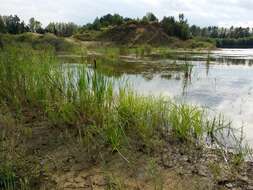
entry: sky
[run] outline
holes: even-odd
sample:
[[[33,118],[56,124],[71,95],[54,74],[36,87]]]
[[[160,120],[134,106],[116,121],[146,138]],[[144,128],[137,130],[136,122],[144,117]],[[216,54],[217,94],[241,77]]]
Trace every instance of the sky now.
[[[57,22],[74,22],[80,25],[83,25],[94,20],[98,16],[102,16],[108,13],[117,13],[123,16],[135,18],[137,17],[141,18],[148,12],[152,12],[160,19],[164,16],[178,16],[179,13],[184,13],[190,24],[195,24],[201,26],[207,26],[212,25],[230,27],[230,25],[247,27],[245,26],[253,27],[253,0],[0,0],[0,15],[4,15],[17,14],[20,18],[26,22],[32,17],[42,22],[45,27],[50,21]]]

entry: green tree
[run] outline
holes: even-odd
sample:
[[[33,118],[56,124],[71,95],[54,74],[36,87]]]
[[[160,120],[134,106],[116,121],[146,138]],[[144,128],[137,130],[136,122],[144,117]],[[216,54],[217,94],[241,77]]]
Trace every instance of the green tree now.
[[[6,33],[7,31],[6,30],[6,26],[4,22],[4,20],[2,16],[0,16],[0,33]]]
[[[6,28],[8,33],[14,34],[18,34],[22,32],[19,31],[20,27],[20,18],[16,15],[12,16],[12,15],[8,16],[5,16],[3,17],[6,24]]]
[[[32,18],[30,18],[28,26],[30,31],[30,32],[34,32],[35,33],[41,31],[42,27],[42,25],[39,21],[35,20],[32,16]]]
[[[78,30],[78,26],[75,24],[71,22],[69,23],[49,23],[45,30],[47,31],[45,32],[49,32],[59,36],[67,37],[71,36],[77,32]]]
[[[190,32],[192,36],[201,36],[201,28],[195,25],[192,25],[190,28]]]
[[[97,17],[93,23],[92,29],[96,30],[100,30],[101,26],[101,23],[98,17]]]
[[[24,21],[21,22],[20,18],[16,15],[12,16],[12,15],[8,16],[0,16],[0,33],[6,33],[15,34],[19,34],[28,31],[28,29]]]
[[[142,18],[142,22],[147,22],[145,23],[150,22],[158,22],[158,18],[151,12],[149,12]]]
[[[165,32],[170,36],[175,36],[176,34],[175,35],[176,30],[175,32],[176,23],[175,18],[171,16],[172,17],[164,17],[161,22],[161,25]]]
[[[177,36],[180,37],[180,38],[185,40],[188,39],[190,36],[190,31],[188,23],[188,21],[184,18],[184,14],[179,14],[179,23],[177,23],[177,30],[176,28]]]
[[[180,38],[184,40],[190,38],[190,29],[187,20],[184,19],[184,15],[182,14],[180,14],[179,17],[179,21],[176,21],[174,17],[164,17],[160,23],[162,27],[167,34],[171,36],[175,36]]]

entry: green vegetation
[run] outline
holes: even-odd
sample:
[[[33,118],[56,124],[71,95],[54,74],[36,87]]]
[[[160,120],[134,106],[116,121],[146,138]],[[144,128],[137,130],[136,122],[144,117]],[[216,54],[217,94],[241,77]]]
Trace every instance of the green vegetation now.
[[[56,148],[73,140],[72,149],[76,149],[81,146],[86,153],[85,157],[98,161],[102,154],[109,153],[109,157],[116,153],[128,164],[132,163],[130,155],[141,153],[148,155],[156,154],[162,147],[170,142],[178,143],[192,150],[200,150],[205,148],[207,141],[217,145],[228,161],[233,160],[237,164],[243,163],[246,153],[242,141],[237,139],[231,131],[232,137],[235,144],[232,148],[233,156],[227,154],[226,145],[220,135],[230,130],[230,125],[219,119],[208,119],[204,110],[188,105],[178,105],[163,97],[141,96],[132,91],[127,85],[123,84],[119,87],[115,86],[115,79],[106,77],[98,70],[89,70],[84,63],[75,67],[60,64],[51,49],[40,51],[26,47],[5,46],[0,53],[0,149],[0,187],[13,189],[15,187],[26,189],[30,186],[35,187],[43,182],[43,176],[48,170],[46,166],[38,166],[40,161],[32,157],[39,154],[28,146],[33,143],[29,140],[36,134],[35,130],[41,131],[45,126],[48,134],[37,139],[45,138],[47,143],[52,143]],[[158,172],[154,169],[154,164],[151,163],[149,169],[157,188],[161,186],[162,180],[156,179],[153,175]],[[55,130],[57,135],[50,139],[50,134]],[[108,56],[114,58],[114,53],[108,52]],[[43,153],[43,144],[38,147]],[[33,156],[30,151],[37,153]],[[43,159],[48,156],[47,152]]]
[[[112,14],[108,14],[100,18],[97,17],[94,21],[93,24],[87,24],[87,25],[83,27],[83,29],[96,30],[100,30],[102,28],[107,28],[105,27],[120,25],[124,23],[124,18],[118,14],[110,15]]]
[[[35,19],[36,18],[31,18],[29,19],[29,23],[27,24],[23,21],[16,15],[12,16],[13,15],[7,16],[1,16],[0,14],[0,33],[19,34],[21,34],[27,32],[31,32],[41,34],[48,33],[52,33],[56,35],[61,36],[67,37],[71,36],[75,33],[76,33],[79,27],[76,24],[72,23],[52,23],[54,22],[49,23],[47,27],[43,28],[41,22]]]
[[[93,30],[89,30],[87,31],[83,31],[82,33],[78,33],[73,35],[73,38],[83,41],[97,41],[97,40],[101,34],[101,32],[99,31]]]
[[[101,31],[101,35],[98,39],[106,40],[110,40],[117,43],[126,44],[145,44],[145,43],[153,45],[169,45],[169,37],[176,37],[183,40],[187,40],[191,37],[188,23],[183,14],[179,14],[179,18],[178,22],[174,17],[164,17],[160,22],[153,13],[146,13],[148,14],[141,19],[134,19],[124,18],[117,14],[113,15],[109,14],[95,20],[92,24],[88,24],[81,29],[80,32],[81,34],[85,34],[90,31]]]
[[[47,27],[45,28],[45,32],[53,33],[54,34],[58,36],[69,37],[76,33],[77,33],[78,27],[79,26],[73,23],[49,23]]]
[[[238,183],[244,189],[243,183],[249,184],[242,176],[248,168],[246,159],[251,156],[251,152],[243,138],[243,131],[231,128],[231,123],[224,120],[221,115],[210,117],[208,110],[192,105],[174,103],[169,97],[145,96],[133,91],[129,83],[116,79],[123,74],[141,74],[148,79],[153,77],[148,74],[160,73],[162,78],[173,78],[173,72],[183,79],[183,92],[191,78],[192,67],[188,53],[203,54],[207,55],[207,66],[213,61],[208,53],[193,50],[212,49],[216,47],[250,48],[253,44],[252,31],[248,28],[227,28],[190,26],[182,13],[177,20],[175,17],[164,17],[161,21],[151,12],[140,19],[125,18],[117,14],[107,14],[82,27],[72,23],[51,23],[43,29],[41,22],[32,17],[27,25],[17,16],[0,16],[0,190],[12,190],[82,188],[97,186],[107,189],[138,189],[142,186],[152,189],[167,189],[167,187],[178,189],[192,188],[197,189],[207,189],[205,178],[214,185],[211,189],[218,189],[216,185],[224,187],[228,182]],[[169,59],[167,64],[159,63],[159,59]],[[77,172],[83,171],[82,175],[77,177]],[[172,181],[181,182],[173,186]],[[80,64],[62,64],[75,62]],[[83,184],[77,187],[72,184]],[[191,177],[185,177],[184,173]]]
[[[11,15],[9,16],[0,16],[0,33],[7,33],[14,34],[18,34],[26,32],[30,31],[29,30],[29,29],[22,20],[22,23],[20,19],[17,15],[13,16]]]
[[[252,48],[253,44],[253,37],[249,37],[247,38],[243,38],[233,39],[229,38],[225,39],[217,39],[217,47],[222,48]]]
[[[60,37],[56,37],[55,35],[51,34],[44,34],[44,35],[29,33],[25,33],[17,35],[4,34],[0,34],[0,46],[4,47],[10,45],[18,45],[23,46],[24,44],[28,46],[38,50],[41,49],[46,49],[51,48],[58,52],[63,51],[69,51],[67,52],[75,51],[77,48],[76,44],[72,42],[70,42],[65,39]]]
[[[241,27],[235,27],[231,26],[230,28],[226,28],[222,27],[212,26],[201,28],[195,25],[190,26],[190,30],[193,36],[205,37],[209,38],[220,39],[229,39],[227,38],[233,39],[244,38],[249,37],[253,35],[253,31],[249,27],[245,28]]]
[[[92,30],[100,30],[107,27],[116,26],[120,26],[124,24],[138,24],[145,25],[152,23],[156,23],[162,27],[165,33],[170,36],[174,36],[178,37],[182,39],[189,39],[190,35],[189,27],[187,22],[188,21],[184,19],[184,15],[182,14],[179,15],[179,21],[176,21],[174,17],[164,17],[159,24],[159,21],[156,16],[152,13],[146,13],[148,14],[141,19],[136,19],[124,18],[121,16],[117,14],[112,15],[108,14],[100,18],[96,18],[93,24],[88,24],[82,28],[85,30],[85,29]]]
[[[180,13],[178,19],[172,16],[166,17],[160,20],[152,13],[148,12],[142,19],[124,17],[118,14],[108,14],[94,20],[94,22],[79,26],[71,22],[67,23],[59,22],[57,23],[51,22],[43,29],[41,22],[32,17],[27,24],[16,15],[4,16],[0,16],[0,33],[19,34],[30,32],[41,34],[48,33],[63,37],[68,37],[73,36],[77,39],[87,41],[111,40],[114,42],[127,45],[139,44],[164,45],[172,47],[178,47],[176,46],[171,46],[171,38],[176,38],[183,41],[190,39],[191,45],[187,46],[187,48],[196,48],[194,47],[209,48],[217,39],[217,47],[238,48],[236,47],[244,48],[248,48],[252,47],[251,38],[253,35],[252,28],[234,27],[227,28],[214,26],[204,27],[202,28],[195,25],[190,25],[184,15]]]

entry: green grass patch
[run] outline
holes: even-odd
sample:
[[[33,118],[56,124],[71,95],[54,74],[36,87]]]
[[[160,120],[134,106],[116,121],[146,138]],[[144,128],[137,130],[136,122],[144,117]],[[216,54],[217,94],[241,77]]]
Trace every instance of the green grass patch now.
[[[16,35],[4,34],[0,34],[0,38],[2,42],[2,46],[5,47],[10,45],[14,45],[15,46],[19,45],[22,47],[24,44],[36,50],[47,49],[51,48],[58,52],[65,51],[66,53],[66,51],[70,52],[75,50],[76,49],[76,45],[74,43],[70,42],[65,39],[61,37],[56,37],[55,35],[51,34],[42,34],[44,35],[29,33],[25,33],[23,34]]]

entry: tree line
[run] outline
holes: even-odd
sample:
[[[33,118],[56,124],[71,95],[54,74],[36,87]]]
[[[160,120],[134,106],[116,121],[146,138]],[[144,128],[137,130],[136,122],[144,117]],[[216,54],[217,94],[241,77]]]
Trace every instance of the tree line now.
[[[185,19],[183,14],[180,14],[178,20],[173,17],[164,17],[160,22],[159,20],[153,13],[149,12],[142,18],[130,18],[121,16],[118,14],[108,14],[99,18],[97,17],[94,21],[93,23],[89,23],[85,25],[80,29],[83,30],[95,30],[99,31],[109,27],[118,26],[122,25],[123,24],[143,24],[156,23],[160,25],[168,35],[178,37],[182,39],[187,39],[191,37],[190,30],[190,28],[187,20]]]
[[[219,48],[252,48],[253,46],[253,37],[248,37],[246,38],[241,38],[235,39],[229,38],[217,39],[216,47],[217,46]]]
[[[190,26],[190,30],[193,36],[198,36],[212,38],[232,39],[245,38],[249,37],[253,35],[253,31],[251,28],[247,27],[248,28],[238,27],[233,27],[227,28],[214,26],[204,27],[202,28],[195,25]]]
[[[160,20],[152,13],[150,12],[141,18],[132,18],[124,17],[118,14],[108,14],[101,17],[98,17],[91,23],[86,24],[81,27],[71,22],[66,23],[62,22],[50,22],[47,26],[43,28],[41,22],[33,18],[31,18],[27,24],[18,17],[17,15],[3,16],[0,15],[0,33],[20,34],[26,32],[31,32],[43,34],[44,33],[52,33],[58,36],[62,36],[67,37],[79,32],[80,33],[89,30],[103,31],[105,29],[112,27],[130,23],[137,24],[143,24],[156,23],[170,36],[174,36],[184,40],[194,37],[212,38],[217,40],[217,46],[229,46],[229,44],[235,45],[236,44],[247,46],[253,45],[252,41],[253,33],[252,28],[234,27],[227,28],[214,26],[205,27],[201,27],[194,25],[189,25],[183,14],[180,14],[178,18],[172,16],[164,17]]]
[[[42,27],[42,23],[34,18],[30,18],[28,24],[21,20],[17,15],[3,16],[0,15],[0,33],[19,34],[26,32],[30,32],[42,34],[47,33],[52,33],[58,36],[62,36],[67,37],[71,36],[77,32],[79,27],[79,26],[71,22],[67,23],[61,22],[54,23],[54,22],[49,23],[45,28]]]
[[[96,18],[93,23],[89,23],[83,26],[80,30],[103,30],[104,28],[122,25],[122,24],[127,23],[140,23],[144,24],[146,23],[155,22],[159,24],[169,36],[174,36],[178,37],[182,39],[188,39],[194,37],[212,38],[218,41],[221,39],[238,39],[243,38],[242,42],[245,41],[249,38],[253,37],[253,29],[248,27],[244,28],[245,27],[233,27],[233,26],[229,28],[213,26],[204,27],[200,27],[195,25],[189,25],[187,19],[185,19],[184,14],[179,14],[178,19],[172,16],[167,17],[163,17],[160,21],[153,13],[148,13],[142,18],[133,18],[123,17],[118,14],[108,14],[99,18]],[[235,41],[236,44],[236,40]]]

